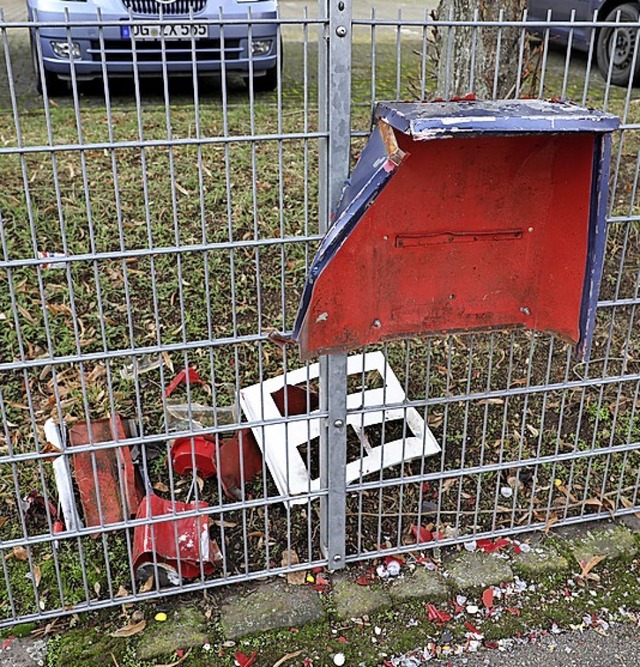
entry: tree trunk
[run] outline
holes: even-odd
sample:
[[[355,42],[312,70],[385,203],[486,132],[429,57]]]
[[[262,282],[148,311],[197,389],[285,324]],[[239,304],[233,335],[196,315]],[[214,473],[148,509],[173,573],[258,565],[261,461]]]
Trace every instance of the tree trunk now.
[[[523,29],[518,27],[485,27],[459,26],[453,27],[439,26],[436,35],[439,53],[437,96],[447,99],[472,93],[481,99],[492,99],[514,97],[518,96],[517,84],[521,41],[523,37]],[[521,20],[527,0],[503,0],[499,3],[492,0],[441,0],[436,14],[439,20],[448,20],[452,15],[454,20],[473,20],[476,11],[479,21],[494,21],[499,19],[501,9],[505,20]]]

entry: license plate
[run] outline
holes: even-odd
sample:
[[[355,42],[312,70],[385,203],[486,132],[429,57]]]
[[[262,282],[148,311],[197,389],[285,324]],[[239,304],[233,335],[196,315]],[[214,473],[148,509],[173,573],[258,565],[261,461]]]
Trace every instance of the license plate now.
[[[199,39],[208,37],[208,25],[204,24],[164,24],[160,25],[143,25],[121,26],[121,35],[123,39],[146,40],[158,40],[163,37],[167,40],[182,40]]]

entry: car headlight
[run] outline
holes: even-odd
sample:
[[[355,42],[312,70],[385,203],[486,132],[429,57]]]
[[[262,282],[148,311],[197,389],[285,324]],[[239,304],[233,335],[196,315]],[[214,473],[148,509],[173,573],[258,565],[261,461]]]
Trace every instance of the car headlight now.
[[[79,43],[66,41],[51,41],[51,47],[57,57],[64,58],[72,58],[79,59],[81,56],[81,52]]]
[[[271,48],[272,40],[254,39],[252,42],[252,56],[262,56],[268,54]]]

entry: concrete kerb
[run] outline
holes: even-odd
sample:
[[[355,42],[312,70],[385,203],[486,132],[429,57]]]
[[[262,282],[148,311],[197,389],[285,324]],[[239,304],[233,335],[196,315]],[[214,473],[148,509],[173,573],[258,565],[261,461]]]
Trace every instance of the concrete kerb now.
[[[205,617],[198,602],[187,603],[171,616],[169,624],[150,622],[142,635],[134,640],[131,648],[138,659],[158,657],[177,648],[198,647],[221,640],[233,646],[242,641],[262,642],[274,631],[320,627],[328,624],[362,620],[408,608],[412,605],[441,610],[443,603],[465,598],[467,604],[482,605],[483,593],[487,588],[536,584],[555,576],[566,577],[570,570],[573,578],[581,572],[581,564],[596,556],[604,556],[607,562],[631,560],[639,553],[640,533],[618,524],[573,531],[571,535],[561,534],[541,541],[537,535],[526,541],[532,545],[529,549],[508,548],[492,554],[449,549],[435,569],[431,561],[403,565],[401,576],[381,580],[374,576],[372,586],[356,583],[364,568],[369,571],[377,565],[367,560],[360,568],[351,567],[344,571],[327,576],[331,584],[327,592],[319,593],[309,585],[291,586],[282,579],[217,590],[209,600],[216,599],[210,614]],[[4,657],[0,651],[0,664],[14,664],[3,662]],[[189,632],[183,632],[185,624],[189,625]]]
[[[353,569],[332,575],[331,593],[321,596],[310,588],[288,587],[279,582],[262,583],[249,604],[245,596],[232,595],[221,607],[222,629],[227,639],[236,639],[263,631],[290,627],[303,621],[305,613],[311,623],[331,616],[343,620],[361,617],[414,600],[437,603],[460,594],[470,595],[481,594],[484,589],[512,581],[517,574],[534,582],[542,577],[565,572],[572,567],[580,572],[579,561],[600,554],[610,559],[631,558],[638,552],[638,536],[623,525],[601,527],[581,533],[568,540],[562,540],[563,549],[555,547],[553,538],[543,544],[539,542],[529,550],[507,556],[503,553],[489,553],[457,551],[445,556],[438,570],[432,572],[419,564],[396,578],[366,586],[358,584]],[[297,609],[305,609],[302,616],[297,616]],[[574,562],[570,562],[569,554],[573,554]]]

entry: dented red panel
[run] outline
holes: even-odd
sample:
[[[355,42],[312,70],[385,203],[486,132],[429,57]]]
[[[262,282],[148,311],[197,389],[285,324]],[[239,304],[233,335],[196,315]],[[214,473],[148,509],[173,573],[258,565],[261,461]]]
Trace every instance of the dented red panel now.
[[[422,333],[519,327],[553,332],[574,344],[580,339],[580,315],[587,262],[595,135],[588,133],[488,136],[432,141],[415,141],[401,133],[396,133],[400,149],[408,153],[315,279],[297,338],[305,358],[326,352],[352,349],[369,343]]]

